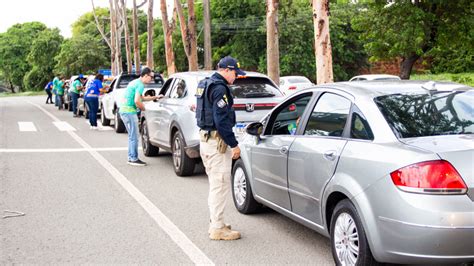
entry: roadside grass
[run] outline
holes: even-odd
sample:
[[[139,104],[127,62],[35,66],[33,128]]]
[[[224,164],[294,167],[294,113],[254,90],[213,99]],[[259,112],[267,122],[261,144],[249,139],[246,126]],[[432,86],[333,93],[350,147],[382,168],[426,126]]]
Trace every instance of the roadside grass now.
[[[46,96],[46,95],[45,91],[26,91],[24,92],[17,93],[7,92],[2,92],[0,93],[0,97],[12,97],[29,96],[35,96],[42,95]]]
[[[450,81],[459,83],[474,87],[474,72],[470,73],[461,73],[453,74],[449,73],[431,74],[412,74],[410,78],[410,79],[415,80],[423,80],[444,81]]]

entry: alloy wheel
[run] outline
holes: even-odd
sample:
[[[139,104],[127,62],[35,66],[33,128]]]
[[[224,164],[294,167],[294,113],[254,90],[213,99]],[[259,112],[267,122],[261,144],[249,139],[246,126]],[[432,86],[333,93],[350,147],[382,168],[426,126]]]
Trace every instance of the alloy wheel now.
[[[181,144],[180,138],[177,136],[176,136],[174,141],[173,156],[173,162],[176,169],[179,169],[181,165]]]
[[[147,150],[148,146],[148,136],[147,125],[146,127],[145,122],[143,122],[142,125],[142,135],[141,133],[142,141],[142,146],[144,153]]]
[[[359,253],[359,236],[358,229],[354,220],[352,216],[346,212],[342,212],[337,218],[334,231],[334,245],[336,249],[337,258],[342,265],[355,265],[357,261]]]
[[[235,199],[238,205],[241,206],[243,205],[246,199],[247,195],[247,186],[245,173],[241,167],[238,167],[235,171],[234,175],[233,188]]]

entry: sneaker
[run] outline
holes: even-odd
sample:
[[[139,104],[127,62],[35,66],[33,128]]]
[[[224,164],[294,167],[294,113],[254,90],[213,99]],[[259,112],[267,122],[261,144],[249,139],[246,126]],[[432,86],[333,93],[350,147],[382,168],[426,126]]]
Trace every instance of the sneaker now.
[[[226,228],[230,230],[232,228],[230,224],[226,224],[225,223],[224,228]],[[209,228],[208,231],[209,235],[211,233],[212,229],[213,228]]]
[[[240,236],[240,232],[231,230],[226,227],[222,227],[224,228],[216,229],[211,229],[211,231],[209,235],[209,238],[213,240],[235,240],[240,239],[241,235]]]
[[[97,126],[91,126],[90,129],[93,130],[98,130]]]
[[[134,161],[128,161],[129,166],[130,165],[137,166],[146,166],[146,163],[142,161],[139,159],[138,159]]]
[[[76,114],[73,114],[73,117],[80,117]]]

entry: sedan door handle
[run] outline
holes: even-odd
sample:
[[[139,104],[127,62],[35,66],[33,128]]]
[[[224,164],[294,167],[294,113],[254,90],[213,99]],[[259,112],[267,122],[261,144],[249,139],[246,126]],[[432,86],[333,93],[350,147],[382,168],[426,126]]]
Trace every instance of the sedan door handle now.
[[[327,151],[324,153],[324,157],[328,160],[332,161],[336,159],[336,151],[332,150],[331,151]]]
[[[284,155],[288,153],[288,146],[282,146],[281,148],[280,146],[279,152]]]

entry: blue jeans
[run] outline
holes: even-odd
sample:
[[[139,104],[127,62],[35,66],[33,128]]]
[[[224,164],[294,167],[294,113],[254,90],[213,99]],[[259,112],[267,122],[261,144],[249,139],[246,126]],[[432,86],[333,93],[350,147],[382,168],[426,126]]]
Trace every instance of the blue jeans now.
[[[97,120],[98,104],[98,98],[94,97],[88,97],[90,98],[86,98],[85,101],[88,107],[89,113],[89,117],[90,125],[93,126],[97,127]]]
[[[59,99],[58,101],[59,95],[55,94],[55,106],[58,107],[59,105]]]
[[[72,108],[73,114],[77,114],[77,109],[79,94],[78,94],[71,92],[70,95],[71,95],[72,103]]]
[[[58,105],[57,104],[58,108],[58,109],[62,109],[64,108],[63,103],[63,95],[57,95],[57,99],[56,97],[57,101]]]
[[[134,161],[138,160],[138,119],[137,114],[131,113],[120,113],[121,118],[127,130],[128,134],[128,160],[130,161]]]

